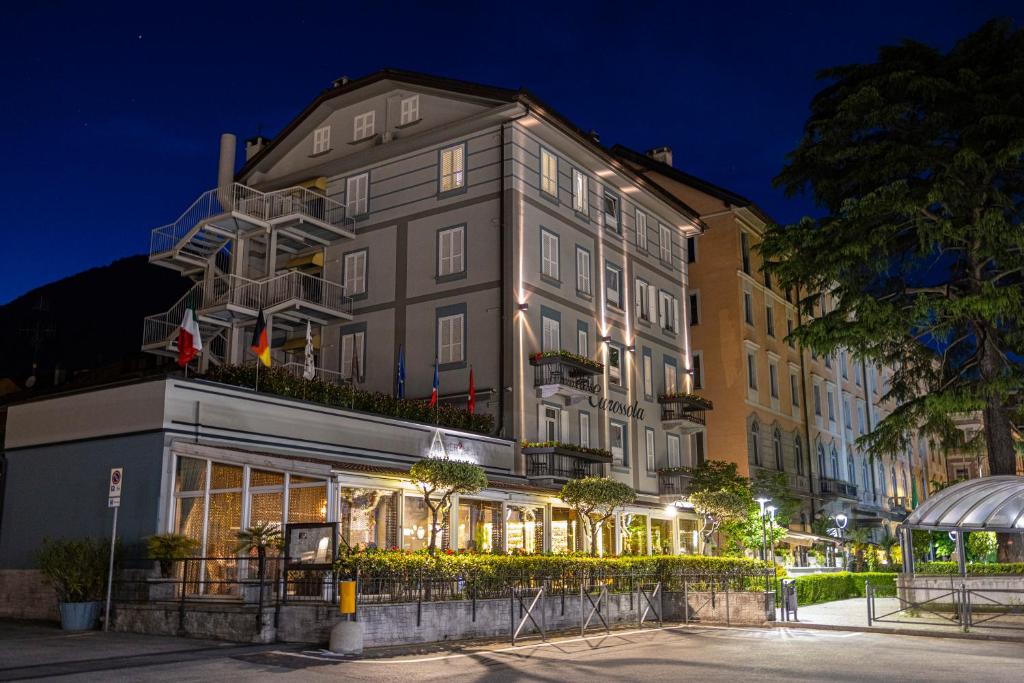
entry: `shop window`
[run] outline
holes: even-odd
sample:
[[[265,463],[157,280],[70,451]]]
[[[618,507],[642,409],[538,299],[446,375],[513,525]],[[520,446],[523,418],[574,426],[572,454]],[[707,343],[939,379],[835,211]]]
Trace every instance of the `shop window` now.
[[[555,553],[563,553],[590,550],[582,546],[580,523],[574,510],[566,508],[557,508],[552,508],[551,521],[551,545],[550,552]]]
[[[421,496],[405,496],[404,501],[402,539],[403,549],[415,551],[428,548],[430,540],[429,526],[430,522],[430,511]],[[437,546],[443,548],[444,530],[439,528],[437,538]]]
[[[648,554],[647,537],[647,515],[631,514],[628,513],[623,515],[622,519],[623,523],[622,554],[627,555],[644,555]]]
[[[543,549],[544,519],[544,509],[539,507],[521,506],[509,506],[506,525],[507,546],[509,552],[517,551],[528,553],[540,553]]]
[[[340,533],[347,544],[354,548],[380,548],[385,549],[397,546],[397,493],[386,490],[342,487],[339,493],[339,513]]]
[[[668,555],[672,554],[672,521],[665,519],[651,519],[651,546],[653,554],[657,554]]]
[[[681,554],[690,555],[695,555],[700,554],[699,549],[699,544],[700,538],[698,524],[695,520],[685,519],[679,519],[678,524],[679,530],[678,534],[679,542],[679,550]]]
[[[460,550],[467,550],[473,552],[490,552],[503,549],[501,510],[501,504],[496,502],[460,499],[458,511],[458,546]]]

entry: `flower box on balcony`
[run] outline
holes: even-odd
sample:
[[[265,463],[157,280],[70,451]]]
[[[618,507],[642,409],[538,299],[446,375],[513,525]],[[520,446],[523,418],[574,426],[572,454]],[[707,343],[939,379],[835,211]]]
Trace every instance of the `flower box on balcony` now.
[[[604,372],[604,364],[581,355],[572,353],[563,349],[559,351],[546,351],[533,354],[530,358],[530,364],[534,366],[562,363],[572,368],[581,370],[586,374],[599,374]]]
[[[608,463],[612,462],[612,453],[605,449],[585,447],[579,445],[560,442],[550,441],[548,442],[522,442],[522,451],[524,455],[543,454],[550,454],[574,457],[594,462]]]
[[[713,409],[713,405],[711,401],[695,394],[682,392],[680,393],[672,393],[660,394],[658,397],[658,404],[678,403],[684,408],[699,410],[709,410]]]

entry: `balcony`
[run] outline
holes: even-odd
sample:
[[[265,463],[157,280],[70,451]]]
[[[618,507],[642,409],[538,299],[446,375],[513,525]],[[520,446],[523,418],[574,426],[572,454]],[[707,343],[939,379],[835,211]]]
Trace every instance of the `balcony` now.
[[[818,492],[823,498],[830,499],[835,499],[842,498],[852,500],[858,500],[857,485],[840,480],[828,478],[820,478],[818,481]]]
[[[541,352],[530,356],[530,364],[534,366],[534,383],[539,397],[548,397],[558,394],[570,399],[578,397],[585,397],[599,392],[599,385],[592,380],[595,376],[603,374],[604,365],[596,361],[563,350],[555,352]]]
[[[907,497],[903,496],[897,497],[889,497],[887,500],[888,505],[887,514],[896,521],[901,521],[906,518],[911,508],[912,504],[911,500]]]
[[[689,486],[693,476],[688,472],[673,468],[659,471],[658,476],[658,489],[661,502],[668,503],[675,502],[685,497]]]
[[[612,453],[603,450],[556,442],[545,442],[534,444],[524,444],[522,450],[526,460],[526,474],[529,479],[539,483],[560,484],[572,479],[577,479],[589,476],[602,476],[604,464],[612,463]]]
[[[227,246],[232,239],[254,232],[276,231],[278,247],[287,253],[310,247],[321,247],[339,239],[354,237],[355,219],[347,216],[345,205],[305,188],[296,187],[265,193],[236,182],[224,189],[217,188],[203,192],[175,222],[151,230],[150,262],[184,272],[193,272],[204,268],[216,254]]]
[[[713,409],[713,403],[699,396],[692,394],[674,394],[662,394],[658,396],[658,402],[661,406],[661,417],[662,427],[667,430],[675,430],[687,434],[693,433],[704,429],[706,425],[706,412]]]

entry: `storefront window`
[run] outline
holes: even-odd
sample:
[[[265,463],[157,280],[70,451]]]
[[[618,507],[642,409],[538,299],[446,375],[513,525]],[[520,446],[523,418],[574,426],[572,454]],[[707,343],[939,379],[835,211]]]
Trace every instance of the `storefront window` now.
[[[287,523],[309,523],[326,521],[327,505],[327,490],[326,481],[292,474],[289,478],[289,497]]]
[[[458,543],[459,549],[480,552],[490,552],[495,549],[502,549],[501,503],[460,499],[458,511]]]
[[[623,526],[622,555],[647,555],[647,515],[631,514],[627,513],[622,516]]]
[[[696,520],[684,519],[678,519],[679,535],[679,548],[681,554],[695,555],[700,554],[699,547],[699,527]]]
[[[597,551],[599,556],[603,556],[615,553],[615,540],[614,536],[615,530],[614,523],[614,519],[598,524],[597,533]],[[579,528],[581,529],[582,545],[582,551],[589,553],[591,549],[591,530],[589,522],[584,520],[580,520]]]
[[[566,508],[553,508],[551,524],[551,552],[556,553],[574,552],[583,549],[579,544],[581,540],[576,511]]]
[[[544,519],[544,509],[539,507],[508,505],[506,528],[508,550],[530,553],[540,553],[543,549]]]
[[[397,546],[396,524],[397,520],[396,493],[386,490],[341,487],[340,492],[340,510],[339,519],[343,538],[351,547],[380,548],[385,549]]]
[[[662,519],[652,519],[651,524],[651,537],[652,553],[667,555],[672,554],[672,520]]]
[[[402,532],[403,540],[403,548],[414,551],[428,548],[430,539],[429,529],[430,519],[430,511],[421,496],[405,496],[404,503],[403,528]],[[437,537],[437,547],[443,547],[443,530],[439,529]]]

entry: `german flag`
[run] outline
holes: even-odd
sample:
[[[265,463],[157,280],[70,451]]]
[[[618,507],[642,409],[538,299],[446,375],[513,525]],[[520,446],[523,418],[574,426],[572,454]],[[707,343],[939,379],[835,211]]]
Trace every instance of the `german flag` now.
[[[250,347],[265,367],[271,367],[271,362],[270,348],[268,340],[267,328],[262,307],[259,311]]]

